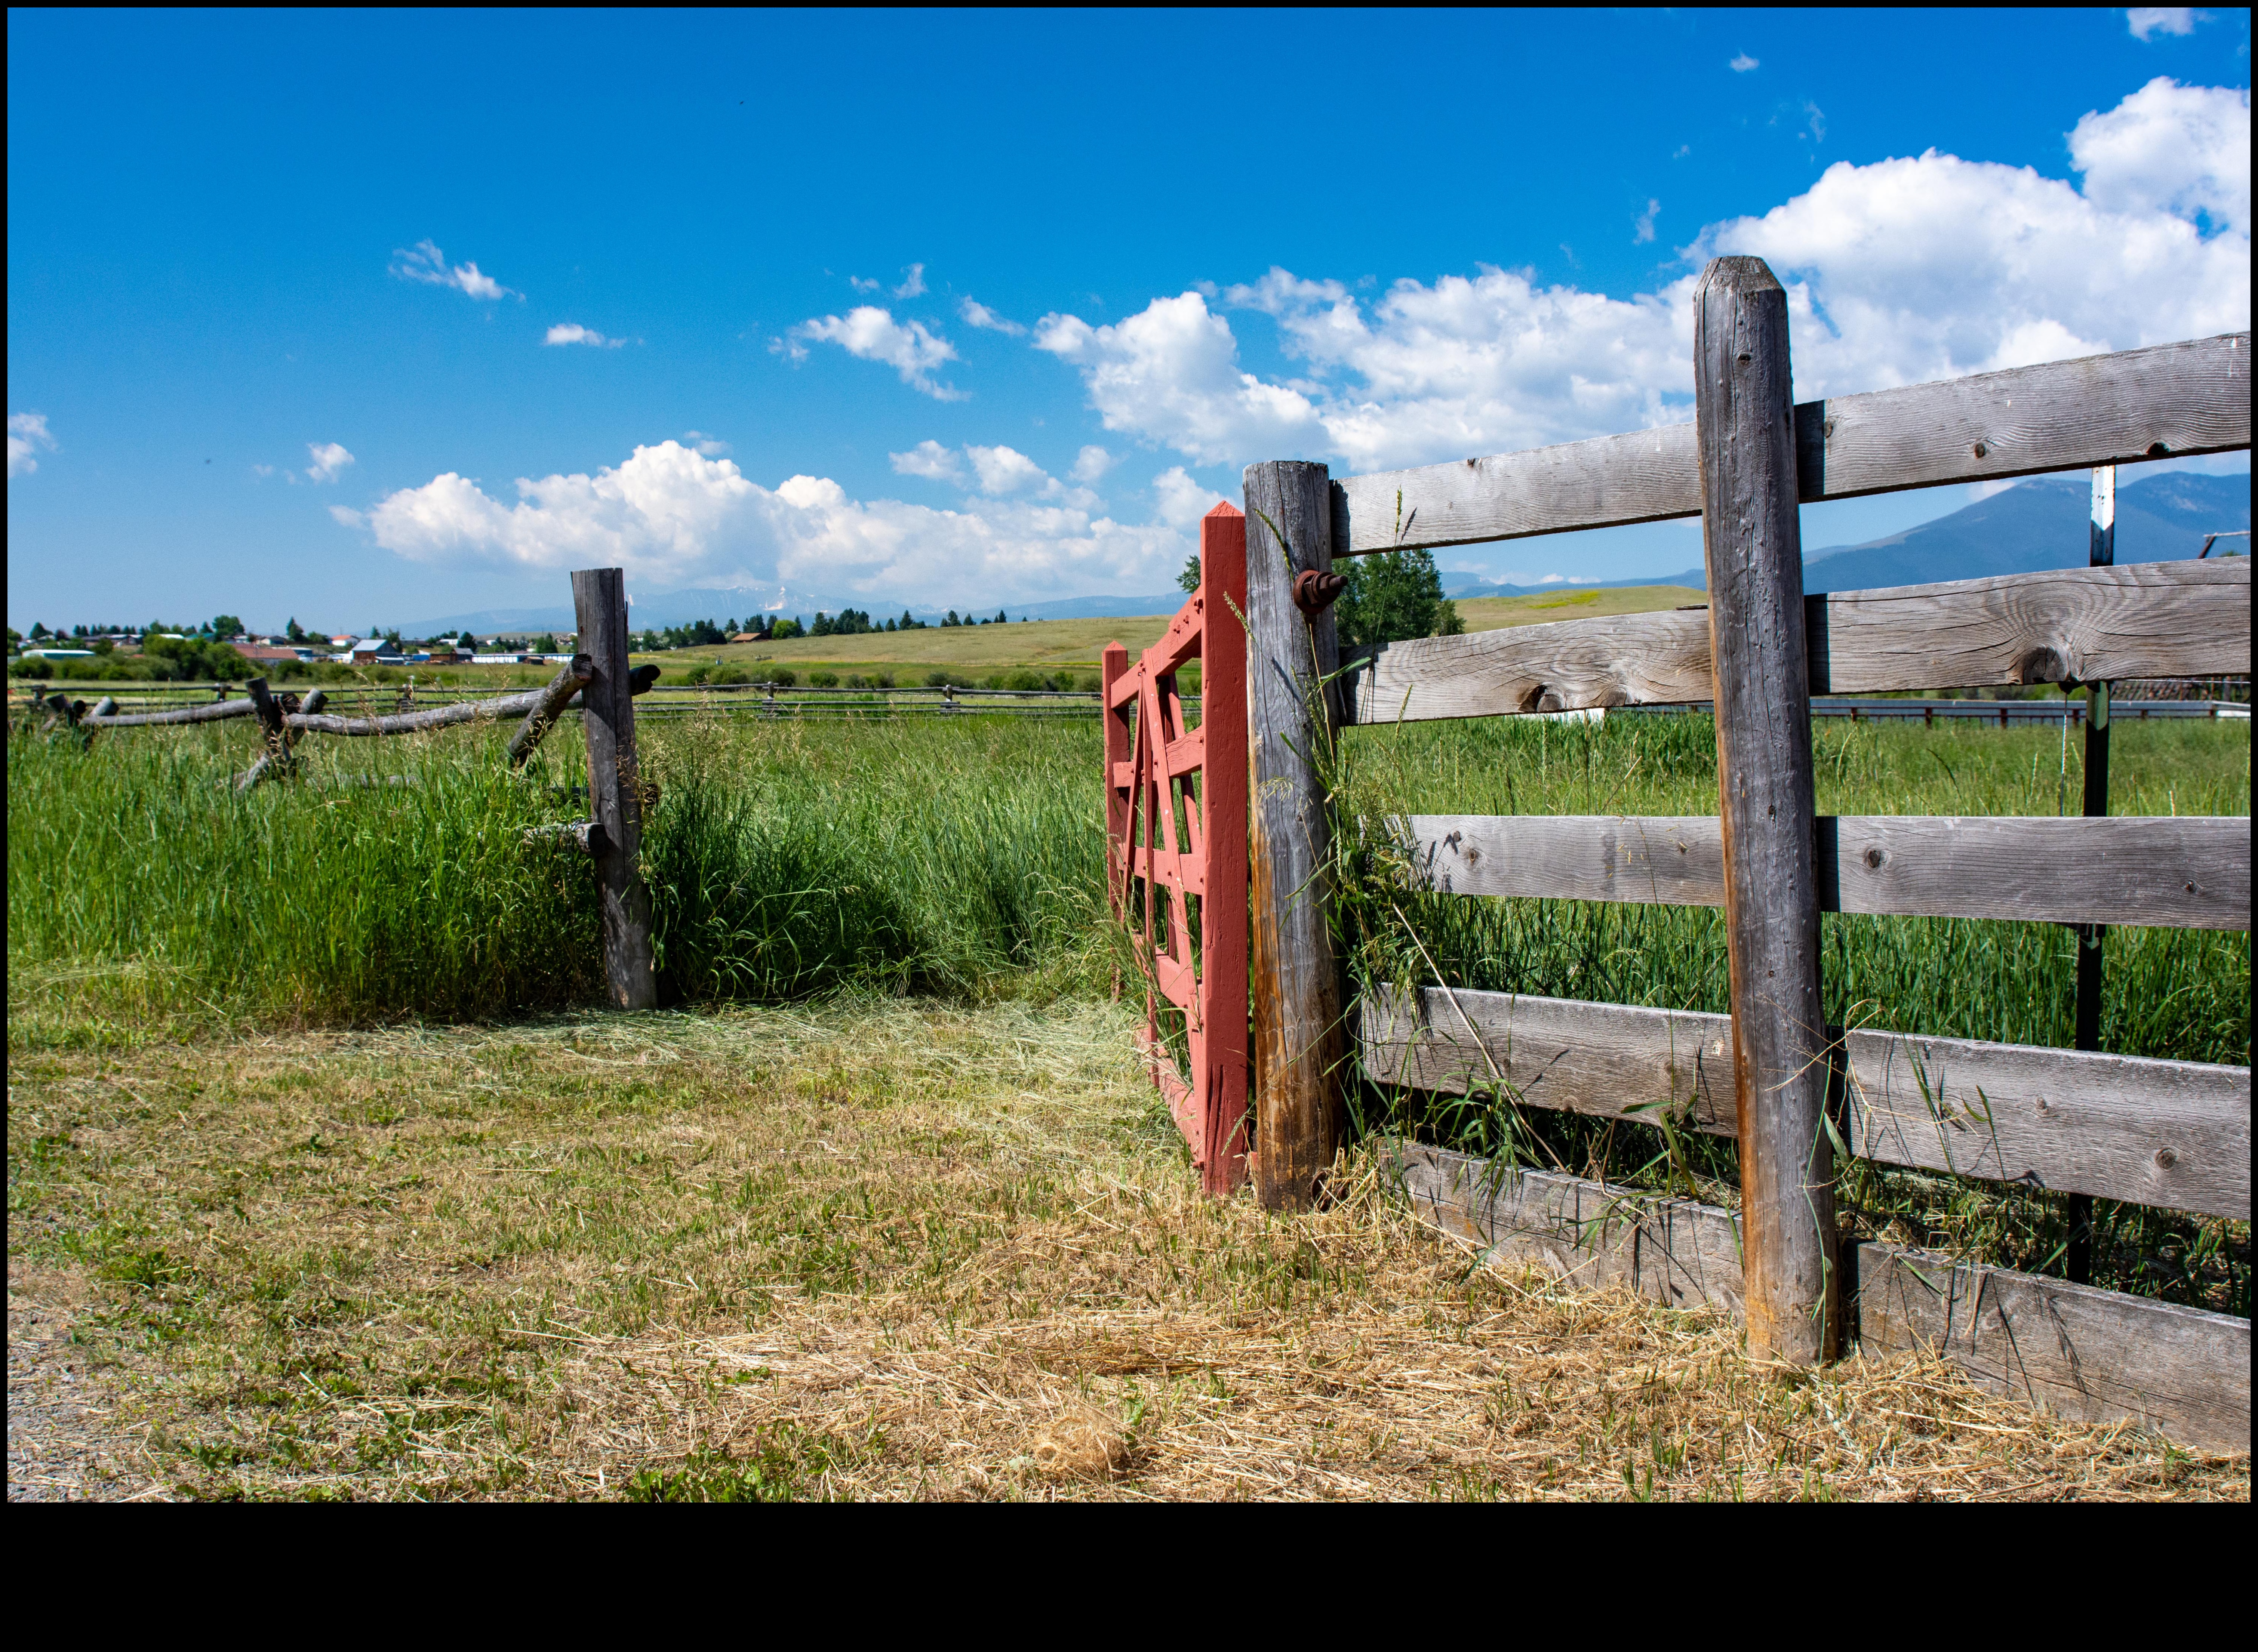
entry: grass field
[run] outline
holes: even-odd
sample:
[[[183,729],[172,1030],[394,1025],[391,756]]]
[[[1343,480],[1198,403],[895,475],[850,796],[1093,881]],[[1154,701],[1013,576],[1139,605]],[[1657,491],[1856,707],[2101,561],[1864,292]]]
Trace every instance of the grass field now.
[[[585,862],[521,842],[524,825],[574,814],[579,753],[557,739],[526,780],[505,779],[494,732],[309,744],[305,782],[232,795],[246,740],[231,727],[9,743],[11,1388],[80,1397],[81,1489],[203,1496],[1329,1496],[1549,1497],[2247,1496],[2247,1459],[2200,1462],[2128,1435],[2037,1422],[1932,1366],[1850,1365],[1795,1386],[1748,1370],[1730,1325],[1497,1274],[1407,1223],[1359,1159],[1340,1209],[1286,1220],[1191,1196],[1180,1145],[1133,1067],[1103,908],[1097,722],[729,723],[709,716],[646,731],[661,798],[647,842],[669,1010],[641,1018],[598,1014],[593,898]],[[1345,871],[1342,919],[1360,979],[1400,979],[1433,958],[1451,982],[1722,1010],[1723,945],[1711,913],[1571,904],[1446,902],[1400,886],[1376,836]],[[1493,722],[1351,731],[1340,780],[1351,812],[1704,812],[1715,806],[1714,740],[1704,719],[1616,716],[1600,725]],[[2067,1044],[2072,978],[2063,934],[2037,925],[1828,919],[1831,1012],[1932,1032]],[[1819,725],[1822,810],[2052,814],[2078,797],[2078,745],[2047,730]],[[2248,937],[2112,932],[2104,1041],[2143,1053],[2248,1061]],[[2061,1210],[2048,1195],[1857,1169],[1843,1202],[1862,1230],[2039,1267],[2058,1256]],[[2249,1227],[2103,1204],[2102,1282],[2247,1314]],[[2114,776],[2124,812],[2247,813],[2248,725],[2120,725]],[[1533,1115],[1546,1148],[1575,1167],[1661,1187],[1654,1133]],[[1414,1103],[1367,1121],[1495,1146],[1502,1120],[1422,1115]],[[1701,1138],[1690,1168],[1730,1201],[1731,1145]],[[346,784],[372,769],[418,784]]]
[[[1333,1209],[1288,1218],[1195,1195],[1175,1133],[1129,1059],[1129,1017],[1102,1000],[1034,1007],[845,998],[808,1006],[631,1017],[586,1015],[177,1042],[139,1027],[89,1044],[74,1017],[38,1000],[10,1015],[10,1494],[227,1499],[905,1499],[2248,1500],[2248,1458],[2195,1458],[2129,1430],[2062,1426],[1976,1391],[1940,1365],[1853,1360],[1793,1383],[1748,1365],[1730,1323],[1495,1270],[1411,1223],[1360,1159]]]

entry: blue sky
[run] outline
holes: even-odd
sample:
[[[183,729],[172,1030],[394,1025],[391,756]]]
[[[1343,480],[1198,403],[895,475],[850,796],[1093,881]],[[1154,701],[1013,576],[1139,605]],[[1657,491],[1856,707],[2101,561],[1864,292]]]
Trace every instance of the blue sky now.
[[[1759,252],[1793,284],[1799,394],[1837,394],[2249,326],[2248,12],[1133,14],[11,14],[9,27],[9,621],[58,623],[235,613],[341,627],[561,601],[566,568],[619,562],[643,592],[712,585],[966,606],[1168,587],[1197,517],[1254,459],[1318,457],[1347,475],[1690,418],[1686,284],[1711,252]],[[1660,575],[1699,560],[1697,528],[1670,524],[1450,552],[1447,565],[1526,580]],[[1807,547],[1871,538],[1967,502],[1960,488],[1813,509]]]

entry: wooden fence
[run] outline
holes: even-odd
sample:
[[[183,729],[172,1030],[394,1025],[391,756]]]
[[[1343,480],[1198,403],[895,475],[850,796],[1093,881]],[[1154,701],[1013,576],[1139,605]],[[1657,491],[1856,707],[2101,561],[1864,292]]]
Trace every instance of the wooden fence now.
[[[570,705],[579,708],[588,760],[591,819],[530,831],[527,840],[569,843],[590,857],[600,889],[607,989],[618,1007],[647,1010],[657,1003],[650,900],[639,868],[643,814],[651,791],[640,778],[633,701],[657,681],[658,667],[629,667],[628,610],[622,570],[576,571],[572,577],[581,649],[541,688],[498,697],[461,699],[408,711],[347,715],[328,711],[326,691],[316,688],[303,697],[272,691],[264,677],[250,680],[247,698],[147,711],[125,711],[109,695],[91,706],[52,694],[35,703],[51,730],[89,741],[103,731],[256,719],[259,744],[255,760],[232,783],[238,792],[298,774],[296,745],[309,733],[343,737],[383,737],[427,733],[460,725],[520,720],[506,749],[510,767],[520,769]]]
[[[1940,1348],[1982,1379],[2079,1417],[2134,1417],[2201,1447],[2248,1449],[2249,1322],[1876,1244],[1837,1243],[1835,1146],[1883,1162],[2247,1220],[2250,1210],[2250,1069],[2134,1058],[2075,1051],[1828,1028],[1820,988],[1822,911],[2014,918],[2079,925],[2098,1029],[2098,925],[2249,928],[2248,820],[2112,819],[2031,819],[1818,817],[1811,766],[1813,697],[2053,684],[2087,689],[2086,739],[2105,741],[2111,679],[2231,677],[2251,670],[2251,587],[2247,559],[2112,566],[2098,481],[2092,564],[2083,570],[1807,597],[1802,590],[1798,503],[2087,466],[2249,447],[2248,333],[1793,406],[1785,292],[1757,259],[1711,263],[1696,294],[1695,422],[1537,450],[1331,482],[1320,465],[1265,463],[1248,469],[1253,861],[1253,942],[1260,1194],[1274,1206],[1308,1201],[1334,1152],[1351,1051],[1374,1081],[1448,1093],[1501,1088],[1522,1104],[1647,1120],[1656,1110],[1738,1142],[1742,1201],[1737,1214],[1405,1146],[1404,1182],[1429,1218],[1509,1254],[1743,1315],[1754,1357],[1809,1365],[1843,1346]],[[1435,988],[1343,1004],[1319,872],[1331,857],[1314,753],[1343,725],[1704,702],[1716,712],[1721,810],[1700,819],[1417,817],[1399,825],[1436,889],[1466,897],[1541,897],[1715,905],[1726,914],[1733,1015],[1722,1017]],[[1711,606],[1396,643],[1340,670],[1330,612],[1289,600],[1341,557],[1701,514]]]

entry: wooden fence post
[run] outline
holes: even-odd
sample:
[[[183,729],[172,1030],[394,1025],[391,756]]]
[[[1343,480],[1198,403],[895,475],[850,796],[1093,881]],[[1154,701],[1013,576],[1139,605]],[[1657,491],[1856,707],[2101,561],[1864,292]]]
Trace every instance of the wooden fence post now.
[[[1833,1355],[1838,1322],[1832,1159],[1826,1118],[1831,1056],[1821,987],[1820,893],[1786,294],[1762,259],[1737,255],[1711,261],[1696,292],[1694,379],[1712,648],[1736,1076],[1749,1352],[1752,1358],[1810,1365]]]
[[[2074,1044],[2078,1050],[2099,1051],[2105,929],[2101,925],[2077,925]],[[2108,815],[2110,683],[2104,681],[2088,684],[2084,755],[2083,815],[2091,817]],[[2113,566],[2116,466],[2096,467],[2091,473],[2089,566]],[[2071,1194],[2066,1213],[2069,1231],[2064,1274],[2075,1284],[2091,1284],[2093,1201],[2089,1194]]]
[[[606,980],[614,1003],[622,1009],[653,1009],[657,1001],[650,899],[638,867],[643,802],[635,734],[632,684],[628,662],[628,619],[622,569],[576,570],[572,577],[580,650],[591,658],[593,672],[581,693],[593,818],[604,829],[604,848],[594,859],[601,891]]]
[[[1324,777],[1314,761],[1331,748],[1338,695],[1319,688],[1337,670],[1337,639],[1330,607],[1307,617],[1295,600],[1297,574],[1331,571],[1331,479],[1322,464],[1287,461],[1252,464],[1244,474],[1246,530],[1250,994],[1253,1000],[1256,1117],[1254,1178],[1261,1203],[1275,1209],[1307,1206],[1338,1151],[1347,1046],[1338,968],[1330,930],[1331,825]]]

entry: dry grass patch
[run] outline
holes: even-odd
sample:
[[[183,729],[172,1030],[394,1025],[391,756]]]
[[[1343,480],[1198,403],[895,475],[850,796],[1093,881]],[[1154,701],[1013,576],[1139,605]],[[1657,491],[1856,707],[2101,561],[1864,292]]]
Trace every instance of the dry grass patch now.
[[[210,1497],[620,1497],[685,1500],[846,1497],[2247,1498],[2248,1458],[2197,1458],[2129,1432],[2063,1426],[1977,1393],[1940,1366],[1902,1361],[1788,1382],[1747,1366],[1729,1324],[1496,1273],[1410,1223],[1369,1160],[1347,1166],[1335,1209],[1284,1221],[1196,1196],[1173,1132],[1129,1058],[1129,1021],[1110,1005],[959,1007],[895,1001],[797,1009],[156,1043],[11,1015],[11,1286],[35,1294],[42,1276],[96,1282],[73,1323],[135,1442],[127,1472],[151,1492]]]

